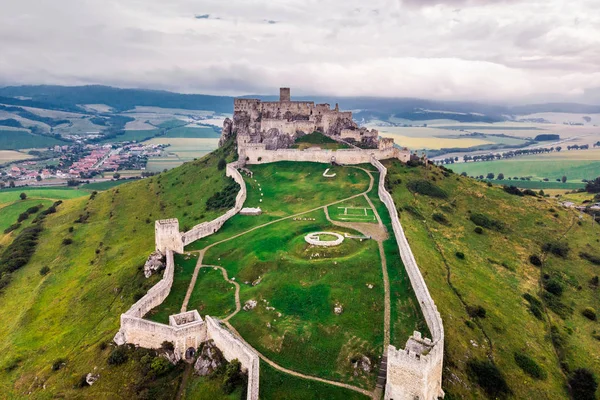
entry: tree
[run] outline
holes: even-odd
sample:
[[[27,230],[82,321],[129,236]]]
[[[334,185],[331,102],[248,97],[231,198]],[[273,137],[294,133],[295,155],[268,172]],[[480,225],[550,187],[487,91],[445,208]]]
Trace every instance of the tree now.
[[[14,188],[15,187],[15,183],[14,180],[10,180],[9,185],[10,188]]]
[[[562,183],[566,183],[567,179],[567,177],[566,176],[562,176],[561,181],[562,179]]]
[[[574,399],[583,400],[595,400],[596,398],[595,393],[598,387],[598,383],[593,373],[587,369],[583,368],[575,370],[569,380],[569,384],[571,388],[571,392]]]
[[[500,180],[504,180],[505,177],[503,173],[499,173],[497,179]]]
[[[559,152],[563,149],[562,148],[561,146],[557,146],[556,149],[557,152]]]
[[[42,181],[42,177],[39,175],[36,176],[36,181],[38,182]]]
[[[225,169],[226,165],[226,160],[222,158],[218,161],[218,166],[217,164],[218,170],[222,170]]]
[[[121,175],[118,173],[114,173],[113,176],[113,178],[118,180],[118,178],[119,180]]]
[[[23,192],[19,195],[19,196],[21,200],[26,200],[27,198],[27,194]]]

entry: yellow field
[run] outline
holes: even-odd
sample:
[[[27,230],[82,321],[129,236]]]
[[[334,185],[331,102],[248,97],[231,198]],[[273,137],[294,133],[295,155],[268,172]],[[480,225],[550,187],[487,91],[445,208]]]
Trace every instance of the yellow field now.
[[[18,151],[6,150],[0,150],[0,164],[6,163],[8,162],[28,159],[32,158],[32,156]]]
[[[473,146],[483,145],[493,143],[489,141],[479,139],[463,138],[459,139],[451,138],[427,137],[412,137],[386,132],[380,132],[381,136],[394,139],[395,143],[403,147],[407,147],[410,149],[430,149],[434,150],[436,149],[458,147],[465,148]]]

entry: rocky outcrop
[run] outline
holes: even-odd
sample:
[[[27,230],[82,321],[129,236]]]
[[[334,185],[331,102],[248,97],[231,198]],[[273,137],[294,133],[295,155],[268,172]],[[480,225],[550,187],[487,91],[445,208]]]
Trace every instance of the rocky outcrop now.
[[[194,366],[195,373],[200,376],[207,376],[211,374],[222,365],[226,362],[220,350],[215,345],[213,340],[210,340],[201,344],[197,360]]]
[[[218,146],[221,147],[230,139],[233,137],[233,122],[230,118],[226,118],[223,123],[223,126],[221,135],[219,141]]]
[[[146,278],[148,278],[157,272],[165,268],[165,256],[159,251],[155,251],[151,253],[144,266],[144,274]]]
[[[296,135],[292,136],[288,134],[282,133],[276,128],[273,128],[262,134],[263,140],[265,144],[267,150],[274,150],[291,147],[295,143]]]
[[[357,129],[357,124],[350,118],[345,118],[339,117],[334,120],[329,126],[325,134],[329,136],[340,136],[342,129]]]

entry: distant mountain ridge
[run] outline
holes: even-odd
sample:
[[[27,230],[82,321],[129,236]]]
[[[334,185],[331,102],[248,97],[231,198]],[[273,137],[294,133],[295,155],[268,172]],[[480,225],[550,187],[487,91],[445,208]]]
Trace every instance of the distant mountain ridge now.
[[[199,94],[183,94],[160,90],[140,89],[125,89],[99,85],[83,86],[70,86],[38,85],[36,86],[12,86],[0,88],[0,104],[6,104],[68,111],[85,112],[79,105],[86,104],[105,104],[120,112],[132,109],[136,106],[147,106],[196,110],[204,110],[230,114],[234,97]],[[328,96],[301,96],[292,98],[299,100],[308,100],[320,103],[339,104],[341,109],[354,110],[358,118],[381,118],[386,119],[393,115],[399,118],[419,121],[435,119],[452,119],[462,122],[494,122],[506,120],[508,116],[546,112],[587,113],[600,113],[600,105],[592,105],[573,103],[551,103],[514,106],[507,106],[473,102],[443,101],[409,98],[342,97]],[[242,97],[266,100],[277,100],[277,96],[250,95]]]

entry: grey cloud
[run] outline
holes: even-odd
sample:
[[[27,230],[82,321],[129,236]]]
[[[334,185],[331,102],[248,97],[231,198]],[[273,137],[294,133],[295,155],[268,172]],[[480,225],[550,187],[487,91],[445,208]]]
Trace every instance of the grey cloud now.
[[[0,41],[3,51],[0,66],[0,84],[31,83],[83,84],[93,83],[194,92],[237,94],[273,92],[278,86],[294,86],[295,93],[345,95],[400,96],[513,101],[527,97],[545,97],[548,90],[567,95],[600,86],[600,20],[590,11],[596,0],[583,0],[567,4],[566,0],[536,1],[480,1],[470,0],[424,1],[373,0],[366,6],[363,0],[297,1],[202,0],[201,8],[196,0],[87,0],[63,0],[61,7],[50,6],[45,0],[22,0],[6,4],[0,17]]]

